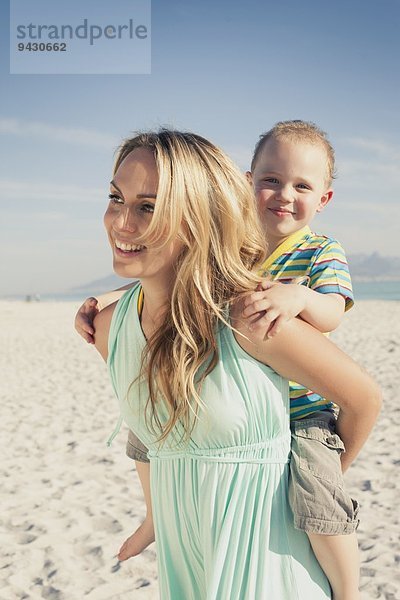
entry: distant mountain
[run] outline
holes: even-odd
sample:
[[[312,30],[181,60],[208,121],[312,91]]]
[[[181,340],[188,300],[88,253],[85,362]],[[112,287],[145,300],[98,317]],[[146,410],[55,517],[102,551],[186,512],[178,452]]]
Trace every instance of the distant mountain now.
[[[400,257],[383,257],[377,251],[369,255],[365,254],[356,254],[347,256],[352,278],[355,281],[400,281]],[[90,296],[100,294],[126,285],[130,281],[113,274],[106,277],[72,288],[69,293]]]
[[[378,252],[374,252],[370,255],[362,254],[348,255],[348,261],[352,278],[355,281],[400,281],[400,257],[383,257]]]
[[[99,279],[93,281],[82,285],[71,288],[70,292],[74,294],[80,294],[88,296],[95,296],[117,288],[119,288],[128,284],[129,280],[125,278],[121,278],[114,274],[111,274],[106,277]]]

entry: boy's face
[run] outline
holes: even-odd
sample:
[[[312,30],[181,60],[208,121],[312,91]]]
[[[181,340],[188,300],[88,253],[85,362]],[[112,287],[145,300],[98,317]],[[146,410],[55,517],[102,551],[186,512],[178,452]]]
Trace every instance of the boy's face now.
[[[258,158],[251,177],[257,200],[260,217],[266,231],[271,252],[289,236],[309,224],[317,212],[321,211],[331,198],[334,192],[326,184],[327,172],[327,158],[325,150],[322,146],[306,142],[272,138],[266,141]]]

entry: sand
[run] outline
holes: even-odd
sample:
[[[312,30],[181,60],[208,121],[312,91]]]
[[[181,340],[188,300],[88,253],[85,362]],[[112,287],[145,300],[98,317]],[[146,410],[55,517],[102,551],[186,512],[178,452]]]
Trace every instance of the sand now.
[[[0,600],[33,599],[68,600],[137,600],[158,598],[155,548],[154,544],[140,556],[121,564],[115,556],[122,541],[137,527],[144,515],[144,506],[137,476],[132,463],[124,454],[126,434],[124,429],[109,449],[105,443],[118,418],[117,407],[104,364],[93,348],[82,341],[73,330],[73,318],[78,305],[71,303],[26,303],[1,301],[0,306],[0,352],[2,399],[1,437],[2,445],[0,504]],[[362,599],[400,600],[400,531],[397,504],[400,493],[400,460],[397,435],[399,431],[400,405],[398,391],[400,387],[400,302],[363,301],[349,313],[334,340],[377,377],[384,390],[384,408],[368,443],[346,477],[350,491],[361,503],[361,524],[359,530],[362,564]]]

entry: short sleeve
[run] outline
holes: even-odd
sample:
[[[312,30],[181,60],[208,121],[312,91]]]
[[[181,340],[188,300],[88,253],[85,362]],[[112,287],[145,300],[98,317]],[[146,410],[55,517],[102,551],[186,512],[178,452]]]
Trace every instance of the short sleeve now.
[[[345,253],[341,245],[335,240],[329,238],[321,246],[316,253],[310,271],[310,280],[309,287],[320,293],[334,293],[343,296],[345,300],[345,311],[349,310],[354,305],[354,299],[350,274]]]

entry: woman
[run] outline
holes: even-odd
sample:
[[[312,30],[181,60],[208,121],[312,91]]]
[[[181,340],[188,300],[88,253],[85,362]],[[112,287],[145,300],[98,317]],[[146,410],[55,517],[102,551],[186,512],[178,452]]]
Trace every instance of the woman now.
[[[117,158],[105,223],[113,255],[115,271],[121,276],[142,281],[124,295],[120,302],[105,308],[96,318],[96,347],[108,363],[123,418],[149,449],[153,507],[159,568],[160,591],[162,600],[209,600],[330,598],[329,584],[314,557],[305,534],[294,529],[287,499],[287,465],[290,448],[287,377],[296,380],[336,402],[349,420],[357,420],[366,431],[371,428],[379,409],[380,397],[375,384],[351,360],[314,329],[296,319],[288,324],[277,337],[263,342],[255,341],[241,319],[243,293],[254,289],[260,280],[254,270],[265,257],[264,237],[258,223],[252,193],[240,172],[218,148],[197,135],[163,130],[158,133],[141,134],[123,143]],[[139,293],[144,296],[143,308],[138,312]]]

